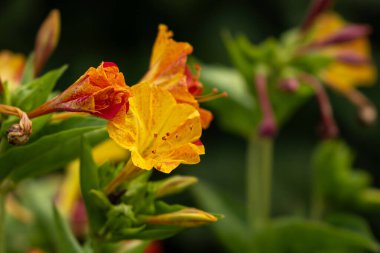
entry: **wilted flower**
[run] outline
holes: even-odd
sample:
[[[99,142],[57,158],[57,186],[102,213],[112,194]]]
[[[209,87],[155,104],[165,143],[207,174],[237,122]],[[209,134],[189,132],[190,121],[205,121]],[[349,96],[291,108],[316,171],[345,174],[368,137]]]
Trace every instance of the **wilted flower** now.
[[[122,107],[126,112],[128,108],[129,87],[125,83],[123,74],[119,70],[116,64],[109,62],[103,62],[96,68],[92,67],[72,85],[61,94],[45,103],[28,114],[32,118],[49,113],[59,111],[86,112],[109,120],[113,118]]]

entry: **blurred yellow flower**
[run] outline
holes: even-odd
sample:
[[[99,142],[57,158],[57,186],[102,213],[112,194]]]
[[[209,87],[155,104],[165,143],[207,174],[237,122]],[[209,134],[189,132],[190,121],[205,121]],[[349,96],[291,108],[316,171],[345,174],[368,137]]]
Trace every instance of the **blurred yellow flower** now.
[[[21,54],[17,54],[7,50],[2,50],[4,51],[0,51],[0,79],[2,82],[7,81],[11,90],[13,90],[20,84],[25,64],[25,56]]]
[[[318,51],[333,58],[333,60],[326,69],[322,71],[321,76],[324,81],[332,87],[336,89],[344,92],[361,85],[371,85],[375,82],[376,76],[376,69],[372,62],[369,42],[366,36],[369,31],[368,27],[357,25],[348,25],[344,19],[337,14],[332,12],[327,12],[318,16],[314,23],[312,30],[312,35],[313,45],[317,45]]]

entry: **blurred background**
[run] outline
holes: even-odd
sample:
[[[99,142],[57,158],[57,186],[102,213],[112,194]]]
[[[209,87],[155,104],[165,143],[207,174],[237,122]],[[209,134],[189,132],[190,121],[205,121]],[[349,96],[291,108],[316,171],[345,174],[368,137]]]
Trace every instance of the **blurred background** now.
[[[138,81],[147,69],[152,46],[156,35],[158,24],[163,23],[173,30],[177,41],[187,41],[194,46],[194,55],[204,63],[211,64],[231,65],[220,36],[222,30],[246,34],[253,42],[259,42],[268,37],[277,36],[284,31],[297,25],[301,22],[309,4],[309,0],[196,0],[100,1],[80,0],[74,1],[32,0],[0,0],[0,48],[27,54],[33,49],[35,35],[41,23],[53,7],[61,10],[62,22],[61,38],[57,49],[45,69],[46,70],[69,64],[69,68],[59,83],[58,89],[62,89],[73,83],[89,66],[96,66],[102,61],[112,61],[118,64],[125,75],[127,83],[131,85]],[[310,188],[310,157],[314,146],[319,140],[316,130],[319,120],[319,113],[315,100],[311,98],[281,130],[277,139],[275,149],[273,207],[274,215],[293,214],[304,214],[308,207]],[[201,181],[209,182],[217,188],[222,188],[226,197],[231,199],[237,208],[244,209],[245,171],[245,140],[229,133],[218,127],[218,117],[204,134],[203,141],[206,147],[206,154],[199,165],[179,168],[175,173],[197,175]],[[380,124],[367,129],[358,122],[355,108],[346,100],[333,92],[330,93],[335,115],[343,137],[356,152],[356,167],[367,170],[374,176],[374,185],[380,187]],[[380,67],[380,0],[342,0],[335,3],[335,9],[351,22],[369,24],[374,29],[371,39],[375,61]],[[209,227],[185,231],[170,239],[163,241],[165,252],[224,252]],[[380,85],[361,90],[380,108]],[[380,215],[367,215],[376,236],[380,240]],[[182,204],[197,205],[190,194],[183,194],[179,200]]]

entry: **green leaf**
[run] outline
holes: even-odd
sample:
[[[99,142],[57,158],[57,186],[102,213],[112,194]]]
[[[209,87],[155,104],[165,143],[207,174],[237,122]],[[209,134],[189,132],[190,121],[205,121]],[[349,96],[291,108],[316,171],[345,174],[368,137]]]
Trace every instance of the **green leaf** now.
[[[127,247],[129,248],[124,251],[120,251],[119,253],[143,253],[145,249],[149,246],[150,242],[151,241],[139,241],[137,245],[136,244],[132,247]]]
[[[222,213],[225,217],[225,219],[220,220],[212,225],[211,224],[211,228],[214,229],[219,239],[230,252],[239,253],[244,252],[248,252],[247,247],[250,240],[248,236],[248,228],[244,226],[244,222],[231,210],[228,204],[224,202],[222,198],[221,199],[222,194],[213,190],[210,186],[200,183],[195,186],[193,190],[197,201],[203,209],[212,212],[218,213]],[[259,252],[266,252],[264,251],[256,251]]]
[[[66,65],[60,68],[49,72],[39,78],[33,80],[26,84],[21,86],[15,91],[15,95],[13,97],[13,104],[18,107],[27,112],[31,111],[33,109],[42,104],[47,100],[57,81],[67,68]]]
[[[338,228],[319,222],[314,222],[296,218],[283,218],[272,222],[272,223],[256,235],[252,243],[253,247],[249,252],[282,253],[300,253],[345,252],[352,252],[359,253],[365,251],[375,252],[380,249],[377,242],[350,230]]]
[[[21,83],[22,85],[29,82],[33,80],[34,76],[34,53],[31,53],[28,57],[25,65],[21,80]]]
[[[0,171],[0,180],[11,174],[12,180],[19,181],[27,177],[49,172],[62,166],[79,156],[80,152],[80,144],[81,136],[84,135],[90,140],[92,145],[94,145],[107,138],[106,132],[102,129],[98,127],[84,127],[64,131],[57,133],[45,136],[30,144],[24,146],[14,147],[8,150],[0,156],[0,162],[1,166]]]
[[[370,181],[370,177],[366,172],[353,169],[353,155],[350,149],[341,141],[325,141],[318,146],[313,156],[313,160],[312,162],[315,175],[314,176],[314,186],[316,193],[322,197],[324,202],[333,206],[341,206],[352,207],[356,205],[359,198],[363,191],[368,188]]]
[[[80,185],[83,198],[85,203],[89,221],[92,235],[97,233],[97,232],[102,226],[105,221],[105,218],[101,211],[98,207],[93,201],[93,197],[91,195],[91,190],[99,190],[99,184],[97,166],[94,161],[92,157],[91,150],[91,146],[84,137],[82,140],[82,147],[80,159]]]
[[[59,239],[57,240],[58,250],[61,253],[83,253],[83,251],[80,246],[78,242],[77,242],[68,225],[62,217],[59,212],[55,206],[53,206],[54,219],[55,223],[55,227],[57,231],[57,234]]]
[[[247,80],[252,80],[253,78],[253,63],[250,62],[244,53],[239,46],[239,45],[229,32],[223,32],[222,34],[222,38],[228,53],[232,61],[232,62],[235,66],[243,75]]]
[[[345,229],[350,230],[370,239],[373,240],[375,239],[371,231],[367,221],[363,218],[357,215],[350,214],[344,213],[334,213],[329,215],[323,220],[336,227]]]

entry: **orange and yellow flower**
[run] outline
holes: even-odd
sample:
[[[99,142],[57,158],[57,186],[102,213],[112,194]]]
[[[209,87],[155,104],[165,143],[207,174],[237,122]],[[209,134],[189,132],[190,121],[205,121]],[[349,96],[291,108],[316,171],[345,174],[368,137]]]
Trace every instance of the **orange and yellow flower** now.
[[[103,62],[96,68],[92,67],[72,85],[59,95],[29,113],[29,117],[32,118],[45,114],[58,111],[85,112],[110,120],[116,115],[122,107],[126,112],[128,109],[128,99],[130,91],[130,88],[126,85],[123,74],[118,69],[117,65],[111,62]]]
[[[140,169],[151,170],[153,167],[163,172],[168,173],[182,163],[187,164],[197,164],[200,160],[199,155],[204,154],[204,146],[198,141],[201,136],[202,130],[199,112],[193,106],[183,103],[177,103],[175,99],[169,91],[149,82],[143,82],[132,87],[128,111],[122,110],[108,123],[108,131],[111,138],[120,146],[127,149],[131,152],[131,158],[134,165]]]
[[[189,104],[195,107],[199,111],[201,118],[203,128],[207,128],[213,118],[211,112],[200,107],[197,98],[203,93],[203,86],[192,72],[187,64],[187,56],[191,54],[193,50],[192,46],[188,43],[184,42],[177,42],[172,39],[173,35],[173,32],[168,30],[167,26],[161,24],[159,27],[159,31],[154,45],[150,61],[150,66],[148,71],[142,79],[141,82],[152,82],[156,85],[168,90],[173,94],[177,102]]]
[[[333,88],[343,92],[348,91],[358,86],[365,85],[369,85],[373,84],[376,78],[376,70],[371,58],[370,51],[370,46],[366,36],[369,32],[369,28],[365,26],[355,25],[348,25],[344,19],[337,14],[332,12],[326,12],[319,15],[314,22],[312,29],[312,45],[317,51],[333,59],[326,69],[321,72],[321,78]]]

